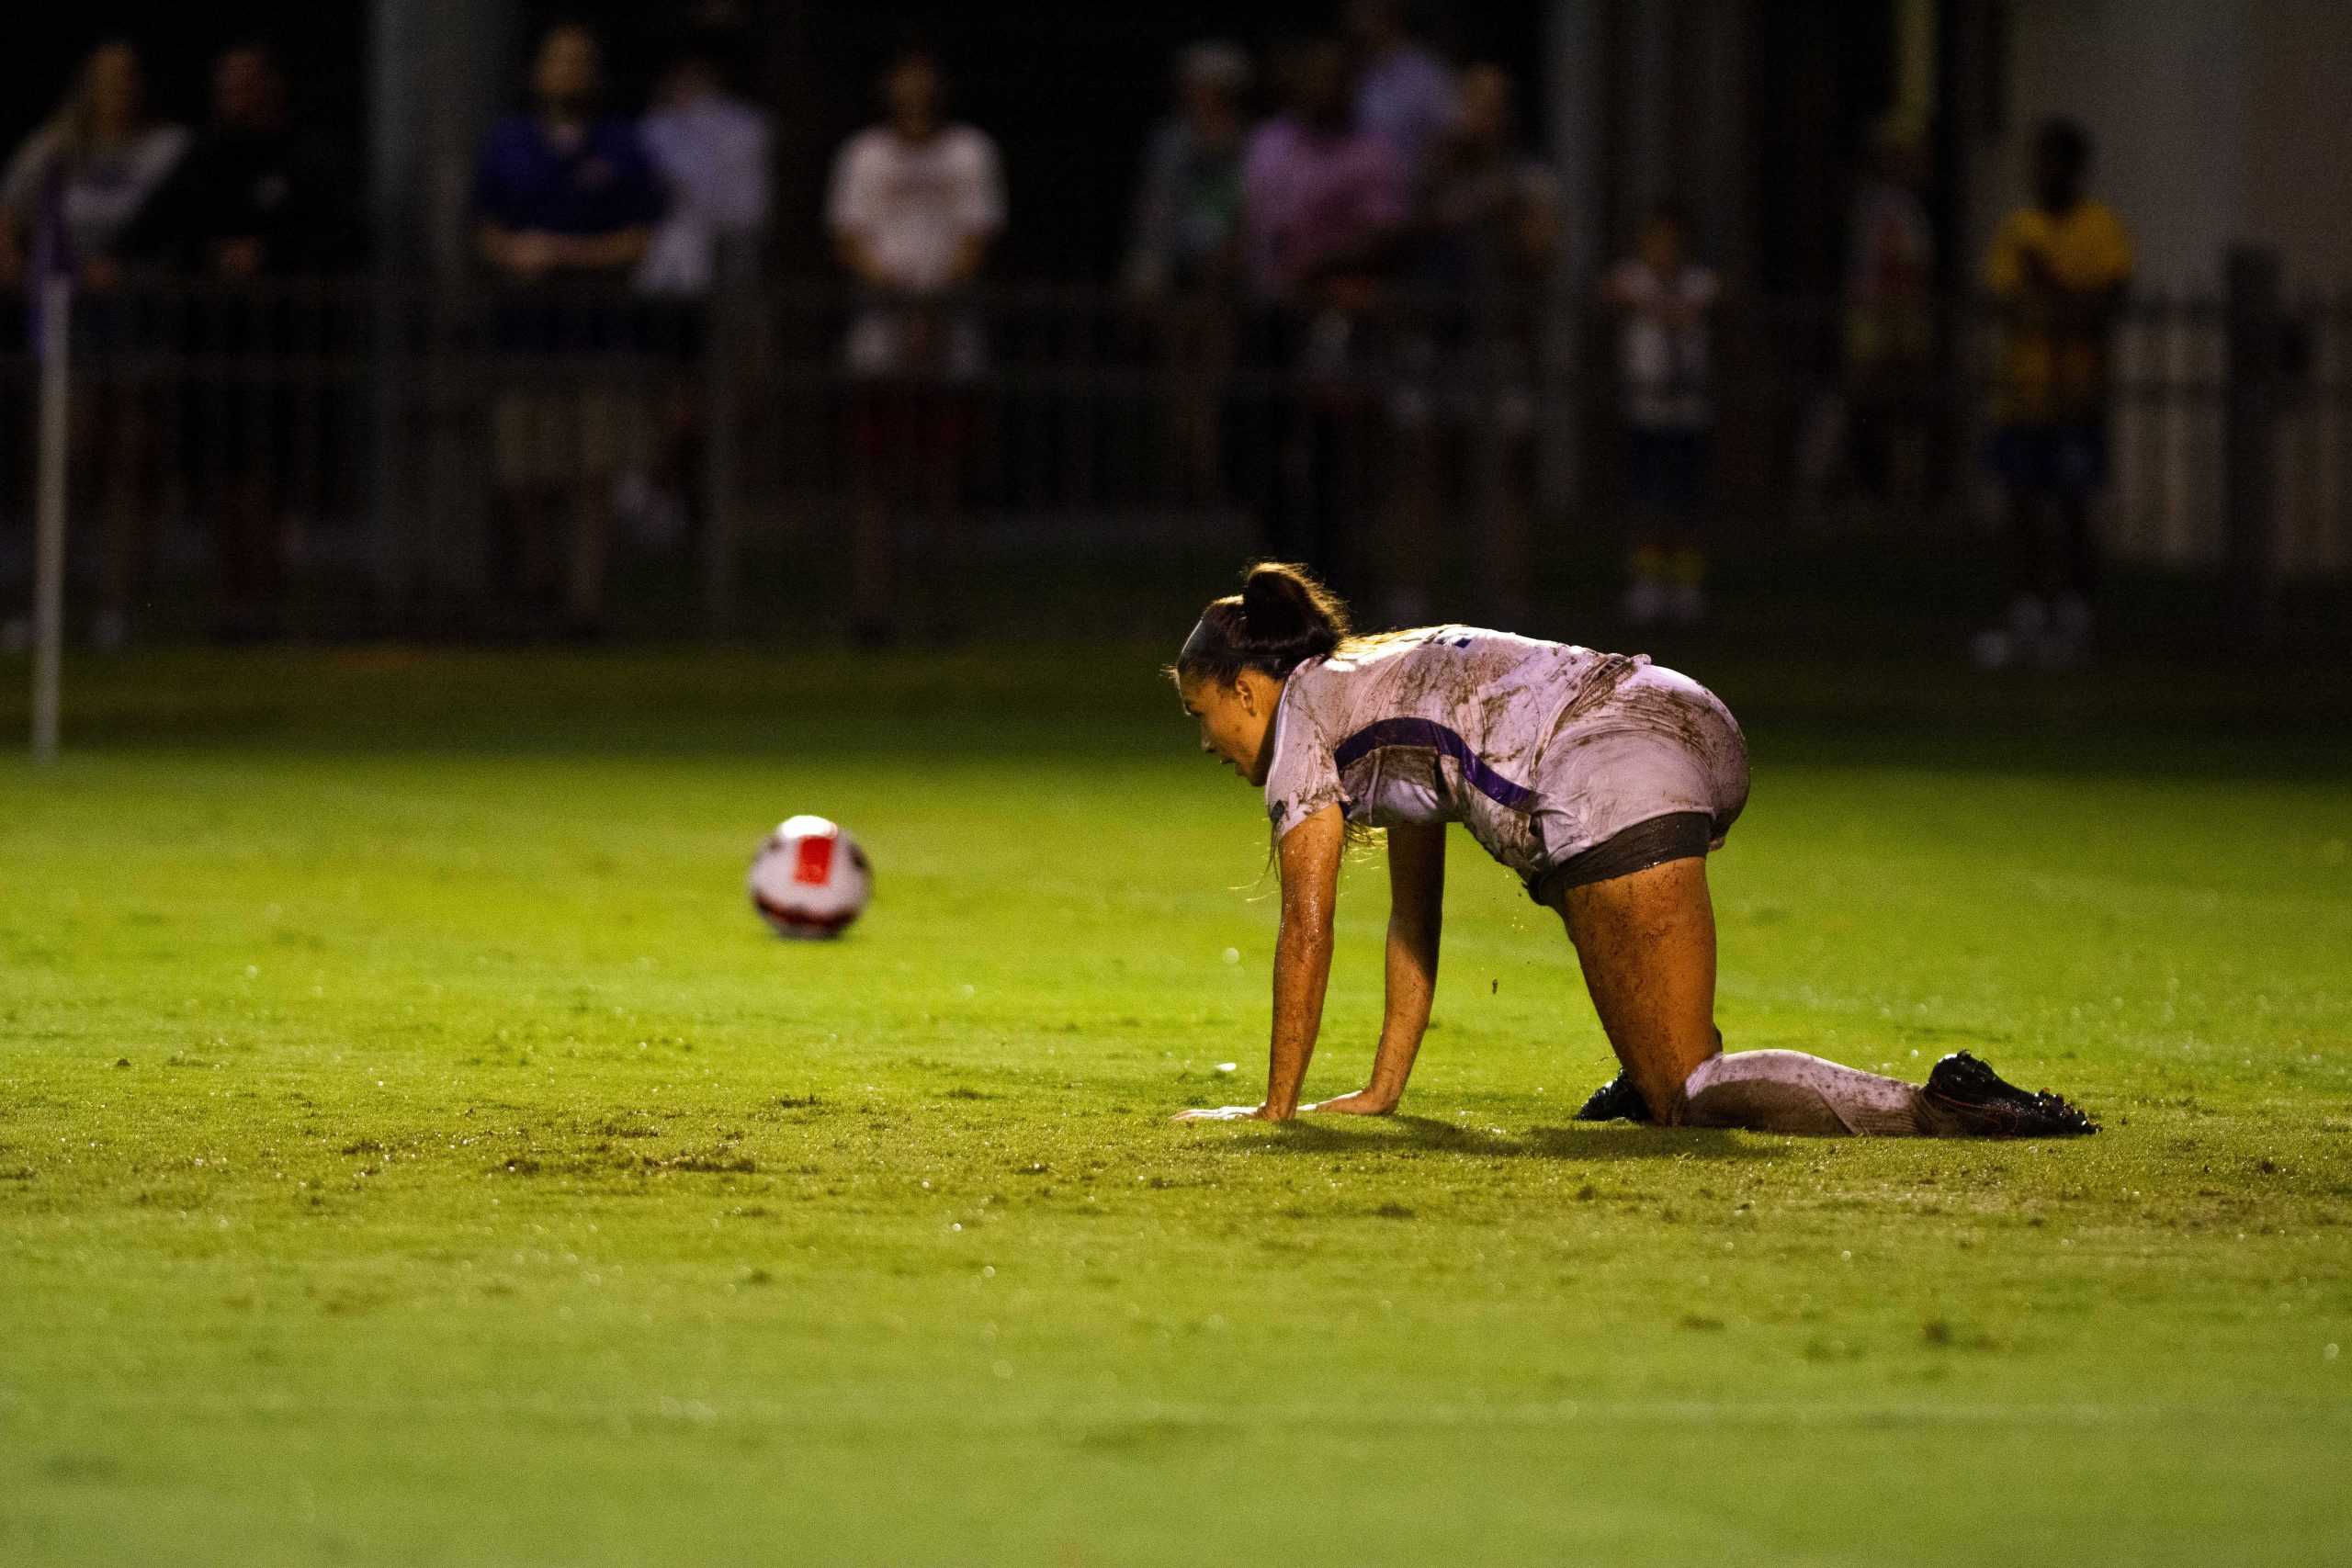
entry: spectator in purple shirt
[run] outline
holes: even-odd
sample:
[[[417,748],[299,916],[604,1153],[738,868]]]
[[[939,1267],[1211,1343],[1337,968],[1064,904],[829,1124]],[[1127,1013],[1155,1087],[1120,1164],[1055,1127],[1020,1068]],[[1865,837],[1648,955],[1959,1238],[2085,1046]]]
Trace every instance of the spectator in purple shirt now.
[[[593,33],[575,24],[553,28],[543,39],[532,70],[532,107],[499,119],[486,138],[479,164],[475,197],[481,251],[488,264],[509,279],[529,282],[558,273],[623,274],[640,261],[662,207],[656,178],[635,126],[623,117],[600,112],[601,51]]]
[[[1453,124],[1460,106],[1456,77],[1447,62],[1412,36],[1403,0],[1352,0],[1347,11],[1347,30],[1360,55],[1355,105],[1358,128],[1388,142],[1403,162],[1409,176],[1418,176],[1429,153]]]
[[[1261,516],[1271,549],[1344,581],[1350,574],[1341,555],[1361,556],[1355,540],[1340,536],[1340,519],[1364,515],[1370,452],[1364,340],[1373,306],[1408,216],[1408,188],[1402,163],[1388,143],[1354,125],[1354,84],[1349,54],[1337,40],[1321,40],[1302,51],[1289,77],[1294,107],[1254,133],[1243,164],[1243,252],[1251,290],[1261,309],[1251,351],[1265,368],[1281,373],[1254,458],[1262,485]]]
[[[513,547],[506,575],[527,602],[559,597],[553,542],[556,517],[570,511],[570,551],[560,573],[560,607],[571,633],[588,637],[600,630],[615,475],[628,466],[640,424],[629,398],[609,372],[628,319],[617,288],[641,261],[662,206],[655,174],[631,122],[600,111],[600,55],[594,36],[579,25],[560,25],[546,33],[533,65],[531,107],[494,124],[481,151],[474,201],[479,254],[508,296],[497,316],[501,348],[519,357],[516,377],[496,401],[492,430],[497,485]]]

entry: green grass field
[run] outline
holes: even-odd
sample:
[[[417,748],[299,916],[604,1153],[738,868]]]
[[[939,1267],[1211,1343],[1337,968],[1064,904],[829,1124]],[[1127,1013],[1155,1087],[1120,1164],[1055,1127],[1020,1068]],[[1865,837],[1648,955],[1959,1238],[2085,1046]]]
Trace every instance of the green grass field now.
[[[2242,714],[2235,667],[2139,670],[2052,688],[1722,658],[1680,659],[1749,719],[1758,788],[1715,875],[1726,1036],[1914,1073],[1963,1045],[2104,1115],[2099,1139],[2033,1145],[1835,1142],[1571,1124],[1609,1061],[1560,931],[1464,840],[1455,845],[1438,1017],[1405,1111],[1388,1122],[1172,1127],[1169,1113],[1258,1091],[1273,909],[1257,803],[1202,758],[1142,648],[955,660],[353,653],[141,657],[74,667],[72,754],[51,773],[0,761],[0,1562],[2344,1562],[2352,1549],[2352,734],[2341,694]],[[741,871],[763,829],[797,809],[838,815],[872,850],[877,901],[841,944],[778,943],[742,904]],[[1316,1095],[1360,1082],[1378,1014],[1379,866],[1351,867]]]

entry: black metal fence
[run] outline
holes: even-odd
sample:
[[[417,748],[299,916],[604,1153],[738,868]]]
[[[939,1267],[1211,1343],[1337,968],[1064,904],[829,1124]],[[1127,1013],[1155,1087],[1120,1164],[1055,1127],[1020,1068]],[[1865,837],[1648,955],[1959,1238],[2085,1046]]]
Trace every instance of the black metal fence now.
[[[309,633],[457,630],[491,625],[601,621],[673,635],[740,631],[761,617],[751,562],[791,558],[840,573],[844,619],[886,619],[902,599],[951,614],[961,583],[1009,552],[1146,563],[1172,545],[1266,547],[1315,558],[1409,614],[1415,581],[1450,570],[1505,614],[1533,551],[1566,536],[1606,550],[1625,502],[1613,322],[1567,296],[1465,299],[1396,294],[1348,310],[1268,313],[1210,299],[1142,300],[1105,288],[1006,286],[915,306],[820,283],[758,279],[741,273],[696,302],[356,277],[221,289],[158,283],[75,303],[72,487],[77,605],[189,626],[214,600]],[[2255,615],[2283,586],[2352,578],[2352,296],[2286,299],[2262,256],[2237,257],[2225,295],[2137,298],[2114,333],[2104,535],[2110,556],[2206,582]],[[1858,320],[1834,300],[1731,297],[1712,322],[1710,514],[1753,549],[1829,531],[1894,542],[1971,537],[1995,508],[1982,449],[2004,322],[1977,300],[1922,300],[1900,322],[1901,351],[1858,350]],[[18,309],[6,310],[0,343],[0,620],[24,597],[37,376]]]

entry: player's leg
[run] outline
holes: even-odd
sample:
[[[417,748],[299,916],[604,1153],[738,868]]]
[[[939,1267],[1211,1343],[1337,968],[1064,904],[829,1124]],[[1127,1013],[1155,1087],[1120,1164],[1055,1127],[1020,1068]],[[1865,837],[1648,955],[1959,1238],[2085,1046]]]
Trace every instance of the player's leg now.
[[[1559,906],[1605,1033],[1655,1121],[1679,1121],[1682,1087],[1690,1073],[1721,1049],[1713,1017],[1716,959],[1715,926],[1702,858],[1692,857],[1567,889]]]
[[[1692,854],[1616,877],[1569,887],[1558,903],[1606,1034],[1653,1122],[1815,1135],[2063,1135],[2095,1132],[2097,1124],[2056,1096],[2022,1091],[1963,1052],[1943,1059],[1923,1088],[1795,1051],[1768,1050],[1724,1054],[1712,1017],[1715,973],[1715,932],[1702,856]]]
[[[1789,1050],[1724,1055],[1713,1018],[1716,953],[1715,931],[1703,857],[1693,855],[1566,891],[1561,907],[1592,1001],[1620,1060],[1656,1122],[1808,1134],[1922,1135],[1947,1130],[1916,1087]]]
[[[1702,856],[1692,855],[1624,875],[1570,888],[1563,897],[1563,913],[1593,1001],[1613,1049],[1656,1122],[1823,1135],[1857,1132],[1914,1134],[1923,1131],[1912,1087],[1791,1052],[1758,1052],[1725,1057],[1713,1018],[1716,953],[1714,923]]]

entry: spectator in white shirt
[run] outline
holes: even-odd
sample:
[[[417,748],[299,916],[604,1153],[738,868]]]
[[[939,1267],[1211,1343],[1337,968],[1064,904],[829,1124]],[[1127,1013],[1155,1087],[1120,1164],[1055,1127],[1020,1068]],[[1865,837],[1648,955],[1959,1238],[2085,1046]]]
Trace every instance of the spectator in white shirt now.
[[[190,139],[185,127],[151,121],[145,115],[143,74],[138,54],[127,41],[104,42],[88,56],[59,111],[21,143],[0,177],[0,285],[13,285],[28,258],[49,189],[56,184],[68,248],[85,292],[105,292],[119,281],[116,244],[181,160]]]
[[[848,367],[862,385],[853,421],[857,498],[853,570],[853,630],[861,641],[878,644],[896,635],[899,606],[894,596],[898,506],[910,502],[931,519],[931,616],[933,632],[951,637],[960,629],[961,608],[950,602],[958,584],[964,541],[958,502],[973,416],[969,388],[984,367],[981,323],[955,296],[976,277],[1004,220],[1004,197],[997,148],[985,132],[944,118],[943,73],[930,53],[915,50],[900,56],[883,75],[886,120],[851,138],[835,159],[827,206],[828,226],[842,265],[876,297],[853,323],[846,349]]]
[[[942,118],[943,80],[937,63],[927,53],[910,52],[893,64],[883,79],[888,118],[845,142],[833,164],[827,219],[839,260],[860,281],[894,299],[896,308],[867,312],[851,333],[849,354],[852,369],[865,375],[930,375],[967,380],[980,369],[981,339],[976,322],[964,316],[949,321],[936,301],[975,277],[1005,219],[998,151],[985,132]]]
[[[1665,615],[1687,625],[1702,618],[1705,560],[1700,534],[1706,496],[1713,412],[1710,381],[1711,316],[1722,291],[1718,275],[1688,256],[1688,224],[1678,209],[1661,204],[1645,224],[1637,255],[1614,266],[1603,284],[1603,300],[1618,312],[1626,490],[1633,515],[1631,569],[1623,612],[1633,624],[1645,626]]]
[[[85,470],[70,488],[73,493],[98,495],[99,593],[91,637],[103,649],[120,645],[147,597],[157,507],[153,387],[118,377],[132,319],[117,297],[124,280],[120,242],[181,160],[190,141],[186,128],[148,118],[141,59],[130,43],[114,39],[92,51],[54,117],[27,138],[0,176],[0,289],[21,280],[46,220],[58,221],[77,290],[75,342],[95,352],[76,370],[71,446]]]

